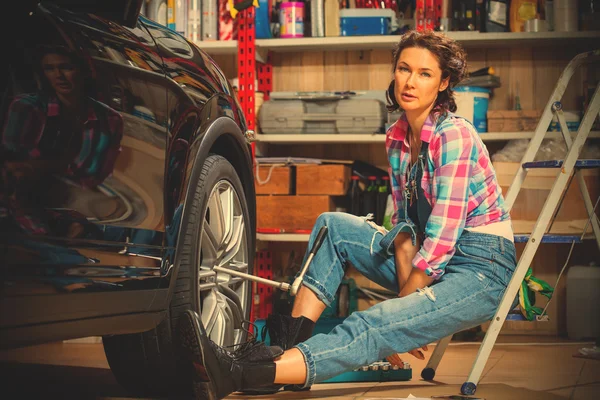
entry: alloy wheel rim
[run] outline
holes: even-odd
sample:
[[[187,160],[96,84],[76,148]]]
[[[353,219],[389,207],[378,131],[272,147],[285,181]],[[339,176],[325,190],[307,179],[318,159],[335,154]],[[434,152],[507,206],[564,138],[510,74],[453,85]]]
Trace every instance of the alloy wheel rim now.
[[[217,266],[228,269],[233,269],[239,272],[249,273],[248,262],[249,258],[247,240],[247,231],[244,220],[242,207],[239,195],[231,183],[226,180],[220,180],[214,186],[209,196],[206,210],[203,217],[201,230],[198,278],[198,301],[200,305],[202,321],[208,335],[214,342],[222,346],[226,346],[241,342],[244,334],[244,329],[238,329],[245,316],[245,311],[249,308],[248,293],[250,286],[248,281],[226,273],[213,271],[213,267]]]

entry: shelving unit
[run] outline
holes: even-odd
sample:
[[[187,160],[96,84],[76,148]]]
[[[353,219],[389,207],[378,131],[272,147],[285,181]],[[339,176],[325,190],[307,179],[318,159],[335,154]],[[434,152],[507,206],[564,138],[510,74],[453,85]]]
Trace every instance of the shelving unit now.
[[[258,134],[256,141],[260,143],[289,144],[304,143],[385,143],[385,134],[288,134]],[[484,142],[499,141],[504,141],[516,139],[529,139],[533,136],[533,132],[497,132],[481,133],[480,136]],[[558,132],[547,133],[546,138],[550,139],[559,138],[561,134]],[[591,131],[589,138],[600,138],[600,131]]]
[[[582,31],[578,32],[531,32],[515,33],[511,32],[493,33],[467,32],[447,32],[448,36],[461,42],[464,47],[510,48],[535,45],[540,46],[554,46],[567,44],[571,45],[582,44],[591,44],[600,42],[600,31]],[[277,52],[324,51],[360,50],[375,49],[392,49],[400,37],[396,35],[388,36],[323,37],[315,38],[273,39],[256,39],[255,44],[257,53],[262,53],[270,51]],[[196,43],[200,48],[211,54],[236,54],[238,41],[201,41]]]
[[[310,234],[285,234],[287,233],[279,234],[269,234],[257,233],[257,237],[256,237],[258,241],[268,242],[272,241],[273,242],[279,241],[280,242],[308,242]]]
[[[257,240],[265,242],[308,242],[310,235],[308,234],[263,234],[257,233]],[[577,235],[569,236],[563,235],[557,236],[565,241],[563,242],[569,244],[574,241],[578,243],[582,242],[581,238]],[[515,243],[526,243],[529,235],[523,234],[514,234]],[[595,239],[592,234],[588,234],[582,240],[591,240]]]

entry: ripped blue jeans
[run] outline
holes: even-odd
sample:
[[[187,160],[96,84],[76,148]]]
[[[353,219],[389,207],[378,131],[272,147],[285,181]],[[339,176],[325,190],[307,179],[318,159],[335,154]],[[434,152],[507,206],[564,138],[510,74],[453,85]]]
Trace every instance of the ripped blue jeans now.
[[[427,289],[404,297],[386,300],[364,311],[354,312],[328,334],[318,334],[296,346],[304,355],[307,368],[305,387],[382,359],[394,353],[403,353],[434,342],[453,333],[476,326],[491,319],[495,313],[516,266],[515,244],[499,236],[472,232],[465,230],[457,242],[455,254],[446,266],[444,275]],[[322,225],[328,225],[327,236],[314,258],[302,283],[309,288],[327,305],[332,302],[343,277],[346,266],[350,264],[366,277],[393,292],[398,294],[398,284],[394,256],[379,244],[384,235],[363,218],[343,213],[325,213],[319,217],[310,238],[309,248]]]

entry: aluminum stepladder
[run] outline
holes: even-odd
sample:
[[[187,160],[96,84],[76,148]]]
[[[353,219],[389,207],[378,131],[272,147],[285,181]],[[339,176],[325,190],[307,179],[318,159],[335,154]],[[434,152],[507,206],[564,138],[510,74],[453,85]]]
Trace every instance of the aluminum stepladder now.
[[[517,267],[486,333],[466,382],[461,386],[461,393],[465,395],[473,395],[502,326],[508,315],[524,278],[540,243],[566,243],[581,242],[581,236],[545,235],[552,222],[573,175],[578,181],[593,230],[596,241],[600,250],[600,229],[593,204],[583,178],[579,170],[585,168],[600,168],[600,160],[580,160],[579,156],[596,118],[600,113],[600,83],[598,84],[585,112],[575,137],[572,137],[568,129],[560,101],[574,72],[582,65],[600,61],[600,49],[591,52],[581,53],[572,59],[560,76],[540,119],[521,163],[523,168],[518,171],[509,188],[505,200],[508,210],[512,207],[530,168],[560,168],[555,181],[540,213],[531,235],[515,235],[515,242],[523,242],[527,243],[518,261]],[[533,162],[534,158],[545,136],[554,114],[557,116],[563,137],[566,143],[568,151],[564,160]],[[421,374],[423,380],[433,380],[435,371],[451,339],[451,335],[439,341],[426,367]],[[524,318],[510,318],[525,320]]]

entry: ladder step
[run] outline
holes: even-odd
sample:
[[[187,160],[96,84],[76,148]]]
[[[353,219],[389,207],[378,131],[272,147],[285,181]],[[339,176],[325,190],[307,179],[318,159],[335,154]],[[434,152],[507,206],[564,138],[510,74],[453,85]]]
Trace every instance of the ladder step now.
[[[536,316],[535,320],[531,321],[524,317],[521,312],[517,309],[514,309],[507,315],[506,320],[509,321],[515,321],[536,322],[545,322],[549,321],[548,315],[546,314],[542,316]]]
[[[527,162],[522,165],[523,168],[561,168],[564,160],[550,160],[548,161],[543,161]],[[576,161],[575,168],[596,168],[600,167],[600,160],[594,159],[584,159]]]
[[[511,312],[507,315],[506,320],[509,321],[529,321],[519,312]]]
[[[580,235],[553,235],[547,234],[542,237],[541,243],[571,243],[573,242],[578,243],[582,242]],[[521,235],[514,235],[515,243],[524,243],[528,242],[530,235],[519,234]]]

